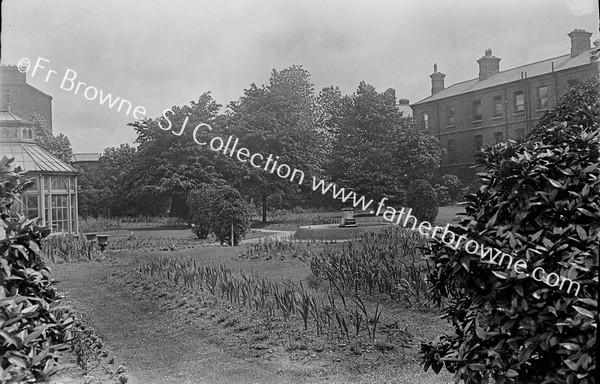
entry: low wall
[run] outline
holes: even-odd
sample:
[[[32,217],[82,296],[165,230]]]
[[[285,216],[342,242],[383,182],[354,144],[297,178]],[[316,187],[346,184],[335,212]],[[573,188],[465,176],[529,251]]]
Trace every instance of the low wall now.
[[[335,224],[316,225],[300,227],[294,234],[294,238],[298,240],[346,240],[358,238],[363,233],[371,231],[379,231],[388,227],[392,224],[382,222],[372,223],[359,222],[357,227],[340,227]]]

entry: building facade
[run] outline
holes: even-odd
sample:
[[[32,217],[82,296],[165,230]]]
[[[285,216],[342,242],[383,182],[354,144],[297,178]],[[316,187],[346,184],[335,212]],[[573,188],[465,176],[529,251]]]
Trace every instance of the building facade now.
[[[485,55],[478,60],[480,77],[445,88],[444,83],[445,74],[437,71],[437,65],[434,65],[434,73],[430,75],[432,83],[431,96],[411,105],[414,117],[423,131],[436,136],[447,153],[440,170],[442,174],[453,173],[467,181],[475,178],[475,155],[483,146],[496,144],[509,139],[515,140],[524,137],[536,124],[537,120],[565,94],[573,87],[598,73],[599,64],[597,55],[593,55],[590,43],[591,33],[577,29],[568,34],[571,39],[571,53],[564,55],[500,72],[500,58],[493,56],[491,49],[486,50]]]
[[[50,128],[52,128],[52,96],[51,96],[26,83],[26,74],[19,71],[17,65],[2,65],[0,68],[0,89],[3,96],[7,90],[10,96],[11,111],[30,120],[33,113],[37,113],[43,117]],[[7,111],[7,101],[5,97],[2,97],[0,101],[0,111]]]

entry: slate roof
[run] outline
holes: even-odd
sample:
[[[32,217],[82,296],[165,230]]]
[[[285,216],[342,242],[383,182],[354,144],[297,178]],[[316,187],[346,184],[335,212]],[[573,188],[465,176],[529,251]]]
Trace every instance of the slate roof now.
[[[437,93],[415,103],[412,106],[446,98],[466,93],[480,90],[516,81],[521,79],[521,72],[526,72],[528,78],[545,74],[552,73],[552,63],[554,63],[554,72],[586,65],[590,63],[590,51],[586,50],[574,58],[569,54],[533,63],[510,69],[494,74],[484,80],[474,79],[454,84]]]

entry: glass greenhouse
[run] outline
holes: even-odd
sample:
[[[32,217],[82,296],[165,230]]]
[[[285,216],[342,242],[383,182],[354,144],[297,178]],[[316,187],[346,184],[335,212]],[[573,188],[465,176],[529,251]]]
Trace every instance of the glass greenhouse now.
[[[13,164],[25,172],[25,179],[34,179],[34,185],[23,194],[21,201],[16,204],[16,211],[30,218],[38,217],[41,225],[50,227],[53,232],[78,233],[77,186],[77,172],[72,166],[62,161],[37,145],[35,141],[34,124],[9,111],[0,111],[0,158],[4,156],[15,158]]]

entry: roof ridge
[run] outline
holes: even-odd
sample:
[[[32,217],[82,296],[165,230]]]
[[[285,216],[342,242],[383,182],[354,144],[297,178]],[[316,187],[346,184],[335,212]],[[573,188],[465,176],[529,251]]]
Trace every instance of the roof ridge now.
[[[71,165],[55,156],[51,153],[35,143],[14,143],[20,145],[23,149],[31,158],[39,170],[37,171],[48,172],[78,173]],[[44,169],[44,167],[49,168],[54,167],[58,167],[58,169]]]
[[[534,62],[507,69],[493,74],[484,80],[484,81],[496,75],[500,74],[520,68],[524,67],[541,63],[545,61],[561,58],[566,56],[570,56],[570,54],[563,54],[565,55],[558,56],[551,58]],[[479,78],[471,78],[473,79],[466,80],[456,83],[455,83],[444,89],[448,89],[456,85],[458,85],[472,81],[476,80],[479,81]]]
[[[502,75],[512,71],[516,71],[522,68],[535,66],[545,62],[552,62],[561,59],[569,59],[575,60],[581,56],[589,53],[592,48],[582,51],[579,55],[572,57],[569,53],[525,64],[494,73],[484,80],[479,80],[478,78],[474,78],[455,83],[435,94],[427,96],[427,97],[418,101],[411,105],[414,105],[425,102],[439,94],[446,91],[468,83],[479,84],[488,84]],[[466,93],[474,91],[473,89],[466,89],[459,93]],[[435,99],[440,100],[445,98],[455,96],[453,95],[446,96],[442,96]],[[478,90],[487,88],[483,86],[476,90]],[[549,70],[548,73],[552,73]],[[494,84],[489,86],[495,86]],[[513,81],[520,80],[517,79]]]
[[[513,70],[520,68],[537,64],[547,61],[553,60],[564,57],[571,56],[570,54],[565,54],[563,55],[554,57],[543,60],[541,60],[519,66],[495,73],[494,75],[490,76],[491,77],[497,74]],[[580,56],[578,55],[574,57],[573,58]],[[583,53],[584,52],[580,53],[583,54]],[[586,52],[588,51],[583,51]]]

